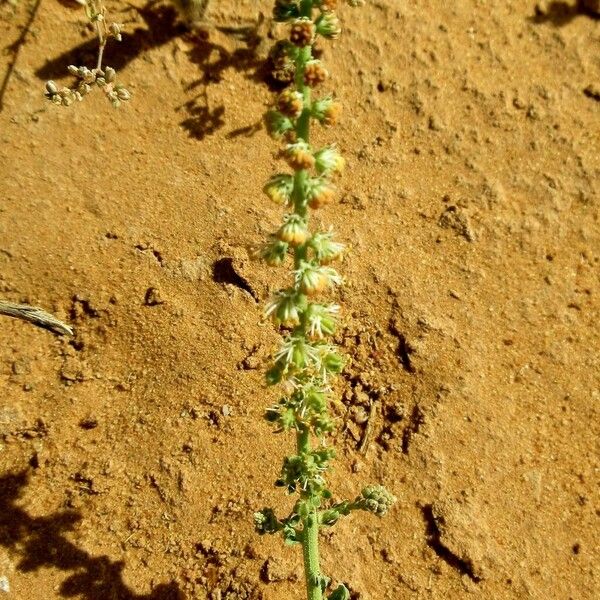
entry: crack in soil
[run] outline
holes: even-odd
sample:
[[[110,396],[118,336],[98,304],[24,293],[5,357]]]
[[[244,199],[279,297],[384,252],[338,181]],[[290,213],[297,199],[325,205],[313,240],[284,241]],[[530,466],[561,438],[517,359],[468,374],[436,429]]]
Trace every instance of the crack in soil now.
[[[436,555],[457,571],[462,575],[467,575],[470,579],[476,583],[480,583],[481,577],[476,576],[474,566],[471,560],[462,558],[451,551],[442,541],[440,528],[431,504],[428,504],[421,507],[422,513],[426,526],[426,536],[427,544],[432,548]]]

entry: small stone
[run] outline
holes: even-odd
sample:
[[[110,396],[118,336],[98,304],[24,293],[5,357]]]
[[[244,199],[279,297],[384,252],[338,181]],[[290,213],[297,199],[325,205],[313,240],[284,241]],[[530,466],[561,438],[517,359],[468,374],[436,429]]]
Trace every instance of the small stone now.
[[[451,205],[446,208],[439,217],[438,224],[440,227],[453,230],[458,234],[465,238],[468,242],[473,242],[476,238],[475,234],[470,225],[468,217],[464,211],[459,206]]]
[[[31,371],[30,363],[26,359],[21,359],[13,362],[12,366],[12,370],[13,374],[17,375],[21,375],[30,373]]]
[[[8,579],[6,576],[1,576],[0,579],[0,592],[9,593],[10,593],[10,587]]]
[[[144,304],[147,306],[155,306],[161,304],[165,302],[161,295],[159,289],[154,287],[149,287],[145,293]]]

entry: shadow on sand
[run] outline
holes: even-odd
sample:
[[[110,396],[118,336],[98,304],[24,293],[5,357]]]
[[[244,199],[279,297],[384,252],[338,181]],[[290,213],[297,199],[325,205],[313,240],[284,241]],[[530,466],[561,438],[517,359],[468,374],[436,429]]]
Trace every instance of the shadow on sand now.
[[[137,594],[127,587],[123,580],[124,561],[112,561],[106,556],[95,557],[78,547],[66,536],[83,517],[76,511],[66,510],[42,517],[32,517],[17,503],[29,479],[29,472],[25,470],[14,474],[0,475],[0,547],[7,549],[12,557],[17,560],[16,569],[22,572],[32,572],[44,567],[50,567],[64,571],[68,574],[57,593],[66,598],[78,597],[84,600],[184,600],[184,596],[177,583],[160,584],[149,594]]]

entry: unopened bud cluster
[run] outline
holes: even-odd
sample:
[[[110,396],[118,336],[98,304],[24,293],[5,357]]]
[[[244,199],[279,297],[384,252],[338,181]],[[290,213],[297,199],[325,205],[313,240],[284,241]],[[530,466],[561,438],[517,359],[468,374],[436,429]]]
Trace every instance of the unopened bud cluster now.
[[[310,211],[333,206],[337,197],[336,179],[344,171],[345,161],[334,144],[314,148],[309,139],[310,123],[315,121],[326,127],[334,125],[340,117],[340,105],[329,95],[313,98],[314,91],[327,82],[329,74],[322,62],[313,56],[312,47],[317,38],[336,39],[342,30],[335,11],[337,0],[275,0],[274,20],[288,23],[289,39],[277,43],[271,54],[271,61],[281,80],[294,82],[280,93],[265,120],[269,134],[284,142],[281,154],[290,171],[275,174],[267,181],[263,189],[268,198],[286,210],[281,223],[269,236],[260,254],[269,266],[290,265],[291,285],[273,294],[265,312],[282,334],[282,342],[266,375],[267,385],[284,383],[285,395],[265,413],[266,418],[280,432],[295,432],[297,439],[297,452],[285,458],[276,485],[300,496],[291,514],[286,519],[278,519],[270,508],[255,514],[255,527],[260,534],[281,532],[288,543],[301,542],[304,546],[307,588],[310,599],[322,599],[330,580],[317,571],[311,553],[316,552],[314,529],[333,523],[352,510],[365,510],[382,517],[395,499],[381,486],[368,486],[355,501],[333,504],[324,478],[335,453],[325,445],[325,436],[335,428],[328,407],[332,378],[343,370],[345,362],[332,341],[338,322],[340,306],[327,300],[325,296],[342,284],[342,277],[332,265],[344,255],[346,246],[335,240],[332,230],[312,231],[309,221]],[[349,599],[348,589],[341,585],[328,596],[330,600]],[[318,443],[313,449],[311,439],[316,439]]]
[[[85,6],[87,15],[90,22],[95,27],[99,41],[99,48],[97,66],[93,69],[83,66],[68,65],[68,72],[78,80],[73,87],[60,87],[52,80],[46,82],[45,95],[52,103],[68,107],[76,101],[80,101],[96,87],[101,89],[106,97],[115,108],[120,106],[121,102],[128,101],[131,97],[130,93],[123,85],[116,83],[116,70],[110,67],[102,68],[102,57],[105,45],[110,38],[120,41],[122,40],[121,25],[114,23],[107,24],[105,18],[105,9],[101,0],[87,0]]]

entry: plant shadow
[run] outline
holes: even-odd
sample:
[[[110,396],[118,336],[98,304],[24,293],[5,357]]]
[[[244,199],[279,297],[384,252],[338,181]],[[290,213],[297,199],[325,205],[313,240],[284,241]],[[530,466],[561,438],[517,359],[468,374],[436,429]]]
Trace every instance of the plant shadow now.
[[[11,473],[0,476],[0,545],[19,558],[16,568],[22,572],[32,572],[44,567],[51,567],[71,573],[60,585],[59,594],[66,598],[78,597],[84,600],[184,600],[184,596],[177,583],[160,584],[149,594],[135,594],[123,581],[124,561],[112,561],[108,556],[93,556],[76,546],[67,536],[82,518],[79,512],[72,510],[60,511],[47,516],[33,517],[17,504],[29,479],[29,472],[24,470],[17,473]]]
[[[210,41],[207,36],[195,37],[194,44],[187,54],[190,61],[200,67],[202,75],[187,86],[186,91],[200,90],[195,96],[180,107],[186,111],[188,115],[180,124],[193,138],[201,140],[225,125],[224,115],[225,107],[221,104],[211,108],[207,92],[209,86],[220,82],[226,69],[233,68],[242,73],[248,78],[259,83],[265,83],[269,77],[265,59],[261,58],[258,50],[264,40],[260,33],[262,22],[260,18],[255,25],[248,27],[231,28],[218,26],[217,31],[240,42],[240,46],[231,51],[220,44]],[[250,125],[243,131],[252,132],[256,130],[256,126]]]
[[[528,18],[530,22],[537,24],[549,23],[557,27],[561,27],[566,25],[579,16],[586,16],[596,21],[600,16],[588,7],[586,0],[578,0],[573,4],[563,0],[554,0],[544,7],[536,5],[534,15]]]

